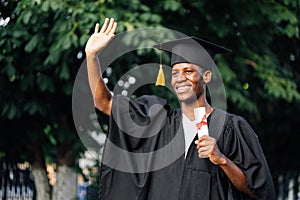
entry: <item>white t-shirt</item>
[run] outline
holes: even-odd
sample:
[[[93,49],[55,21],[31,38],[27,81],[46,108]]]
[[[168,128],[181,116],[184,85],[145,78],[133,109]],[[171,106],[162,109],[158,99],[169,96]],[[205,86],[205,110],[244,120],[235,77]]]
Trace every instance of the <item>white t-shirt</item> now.
[[[185,143],[185,158],[186,156],[190,146],[193,145],[195,145],[193,141],[197,133],[197,129],[196,120],[192,121],[184,114],[182,114],[183,116],[182,121],[184,133]],[[210,114],[207,115],[207,116],[208,117]]]
[[[183,114],[182,122],[183,126],[185,142],[185,157],[186,157],[188,150],[191,144],[194,143],[193,139],[195,138],[197,131],[196,120],[192,121],[186,116]]]

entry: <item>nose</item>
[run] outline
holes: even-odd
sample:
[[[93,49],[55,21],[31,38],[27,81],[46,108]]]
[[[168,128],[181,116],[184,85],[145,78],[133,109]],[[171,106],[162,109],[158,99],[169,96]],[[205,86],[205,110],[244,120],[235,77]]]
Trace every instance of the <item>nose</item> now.
[[[175,79],[176,82],[181,82],[186,81],[186,78],[183,73],[180,72],[180,74],[179,72]]]

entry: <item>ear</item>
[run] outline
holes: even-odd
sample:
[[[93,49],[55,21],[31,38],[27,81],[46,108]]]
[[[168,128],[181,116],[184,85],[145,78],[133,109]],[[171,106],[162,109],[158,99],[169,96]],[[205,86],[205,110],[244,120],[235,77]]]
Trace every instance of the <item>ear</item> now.
[[[212,74],[211,70],[206,70],[203,74],[203,80],[205,84],[208,84],[211,80],[211,76]]]

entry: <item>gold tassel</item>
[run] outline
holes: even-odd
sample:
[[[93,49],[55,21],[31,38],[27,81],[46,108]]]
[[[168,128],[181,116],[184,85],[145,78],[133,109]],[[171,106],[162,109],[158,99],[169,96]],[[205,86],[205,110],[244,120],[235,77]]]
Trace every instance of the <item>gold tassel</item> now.
[[[163,70],[162,65],[162,48],[160,43],[160,66],[156,82],[155,86],[160,86],[158,85],[162,86],[165,86],[165,79]]]
[[[155,86],[159,86],[160,85],[161,86],[165,86],[165,80],[164,73],[162,68],[162,64],[160,64],[160,66],[156,82]]]

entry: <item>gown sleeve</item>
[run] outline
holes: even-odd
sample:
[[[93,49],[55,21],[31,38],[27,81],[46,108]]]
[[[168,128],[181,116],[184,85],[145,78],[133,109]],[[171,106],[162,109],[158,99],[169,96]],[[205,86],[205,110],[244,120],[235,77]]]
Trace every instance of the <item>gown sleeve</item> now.
[[[169,113],[169,108],[166,100],[155,96],[149,95],[145,95],[133,100],[128,98],[121,95],[116,95],[113,100],[112,112],[110,118],[109,126],[110,128],[109,132],[108,137],[114,144],[121,148],[130,152],[141,153],[149,152],[157,149],[162,146],[154,141],[158,140],[159,132],[166,123],[166,117]],[[164,141],[167,143],[170,141]]]
[[[228,123],[226,129],[224,133],[225,139],[225,143],[223,153],[231,160],[242,170],[246,177],[248,186],[255,196],[256,199],[276,199],[276,196],[272,179],[269,168],[260,143],[258,138],[256,134],[252,128],[245,119],[239,116],[234,115],[229,118]]]

